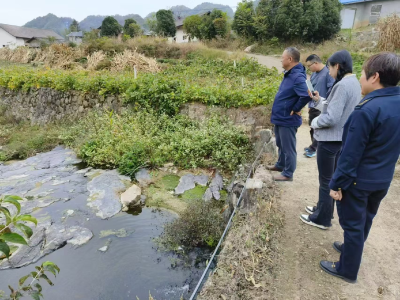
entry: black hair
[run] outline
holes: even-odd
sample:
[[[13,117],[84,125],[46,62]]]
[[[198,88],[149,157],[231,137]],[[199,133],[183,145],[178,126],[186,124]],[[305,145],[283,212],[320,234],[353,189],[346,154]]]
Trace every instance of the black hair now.
[[[384,52],[372,56],[363,64],[363,69],[366,75],[367,80],[378,72],[380,80],[380,84],[385,87],[397,86],[400,81],[400,57],[394,53],[388,52]]]
[[[311,55],[307,57],[306,62],[313,62],[322,63],[322,62],[321,58],[317,55],[315,54],[311,54]]]
[[[332,67],[338,64],[339,68],[336,80],[334,84],[334,85],[338,82],[342,80],[345,75],[353,72],[353,63],[351,55],[347,50],[342,50],[333,54],[328,60],[328,64]]]
[[[293,58],[294,62],[300,62],[300,53],[298,49],[294,47],[289,47],[285,49],[289,55],[289,56]]]

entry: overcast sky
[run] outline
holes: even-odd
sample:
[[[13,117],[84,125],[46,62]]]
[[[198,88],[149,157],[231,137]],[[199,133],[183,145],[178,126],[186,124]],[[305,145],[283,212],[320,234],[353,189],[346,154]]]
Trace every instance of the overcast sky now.
[[[23,25],[34,18],[52,13],[60,17],[72,17],[81,22],[87,15],[112,15],[116,14],[125,15],[133,13],[141,15],[144,18],[148,14],[159,9],[165,9],[177,5],[184,5],[190,8],[194,8],[195,6],[204,2],[209,2],[231,6],[235,10],[236,5],[241,0],[210,0],[212,1],[202,0],[139,0],[67,0],[2,0],[3,3],[0,9],[0,23],[15,25]]]

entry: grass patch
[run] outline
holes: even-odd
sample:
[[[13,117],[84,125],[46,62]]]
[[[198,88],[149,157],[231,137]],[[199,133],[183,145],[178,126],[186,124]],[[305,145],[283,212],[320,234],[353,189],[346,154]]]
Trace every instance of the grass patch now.
[[[181,197],[184,201],[195,201],[202,200],[202,198],[204,194],[207,189],[208,188],[200,185],[197,185],[196,187],[190,190],[184,192]]]
[[[163,188],[169,191],[173,191],[178,185],[179,183],[180,177],[176,175],[167,175],[163,177],[162,177],[161,181]]]
[[[3,146],[0,150],[0,161],[6,161],[16,159],[25,159],[38,153],[51,150],[58,145],[62,143],[60,136],[61,129],[60,125],[52,124],[45,126],[32,126],[26,122],[16,123],[13,119],[6,115],[5,107],[0,107],[0,146]]]

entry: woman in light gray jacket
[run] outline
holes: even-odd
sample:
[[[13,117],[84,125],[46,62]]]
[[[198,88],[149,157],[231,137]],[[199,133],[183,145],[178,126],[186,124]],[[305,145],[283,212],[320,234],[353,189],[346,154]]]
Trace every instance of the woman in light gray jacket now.
[[[337,161],[341,150],[342,142],[343,127],[345,123],[357,104],[361,101],[361,87],[355,74],[352,74],[352,59],[350,54],[346,49],[333,54],[328,61],[330,75],[336,80],[328,94],[326,99],[320,97],[317,91],[312,96],[316,104],[315,108],[321,110],[321,115],[314,119],[311,126],[315,130],[314,137],[318,141],[317,154],[317,160],[319,175],[319,200],[317,206],[307,206],[306,211],[311,215],[301,215],[300,218],[304,223],[323,229],[330,227],[334,209],[334,201],[330,196],[329,184],[336,168]]]

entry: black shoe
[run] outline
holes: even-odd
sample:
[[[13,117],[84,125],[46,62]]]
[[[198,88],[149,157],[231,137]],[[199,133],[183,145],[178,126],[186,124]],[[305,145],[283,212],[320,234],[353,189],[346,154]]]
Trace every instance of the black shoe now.
[[[305,150],[303,151],[310,152],[315,152],[315,150],[309,147],[307,147],[303,149]]]
[[[349,279],[339,274],[336,269],[335,262],[325,261],[321,261],[320,264],[321,269],[327,273],[333,276],[340,278],[349,283],[355,283],[358,281],[350,279]]]
[[[342,253],[342,243],[341,243],[337,241],[336,240],[333,244],[333,247],[337,252]]]

